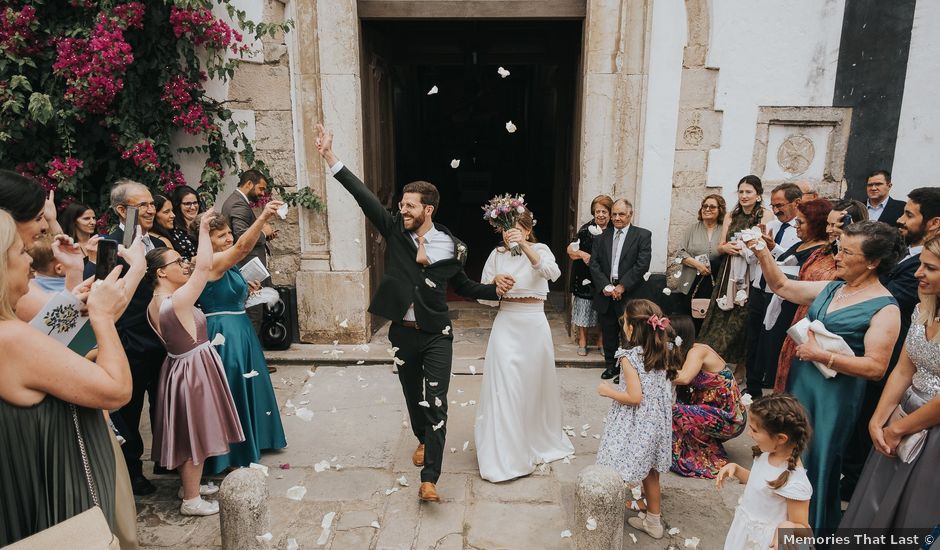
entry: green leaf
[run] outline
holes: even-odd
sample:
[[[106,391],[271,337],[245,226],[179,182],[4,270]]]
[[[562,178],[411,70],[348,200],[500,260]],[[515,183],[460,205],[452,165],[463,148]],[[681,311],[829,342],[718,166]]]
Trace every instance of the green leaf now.
[[[10,82],[9,89],[12,91],[18,88],[22,88],[27,91],[32,91],[32,87],[28,79],[23,75],[14,75],[10,78]]]
[[[45,124],[54,117],[54,111],[49,95],[35,92],[30,95],[28,108],[29,114],[33,119],[41,124]]]

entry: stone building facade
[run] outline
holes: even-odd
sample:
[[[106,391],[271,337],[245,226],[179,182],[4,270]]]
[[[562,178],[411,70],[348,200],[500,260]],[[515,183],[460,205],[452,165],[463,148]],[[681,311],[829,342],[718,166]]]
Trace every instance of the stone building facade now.
[[[600,193],[629,198],[636,206],[635,223],[654,231],[653,271],[663,270],[706,193],[720,192],[733,204],[736,181],[748,172],[762,176],[768,189],[780,181],[814,180],[826,196],[863,193],[859,175],[874,168],[894,168],[896,197],[925,182],[923,155],[939,154],[935,132],[940,115],[928,90],[935,89],[937,40],[927,29],[940,23],[938,3],[910,0],[893,3],[802,0],[786,3],[764,0],[264,0],[251,6],[256,19],[295,22],[291,33],[262,41],[260,56],[241,67],[228,88],[220,92],[249,124],[259,154],[280,182],[291,187],[309,187],[325,199],[324,214],[292,210],[272,244],[271,267],[276,285],[296,286],[302,342],[366,342],[378,324],[365,310],[381,268],[382,240],[371,231],[352,198],[330,176],[315,150],[315,124],[321,121],[335,132],[334,149],[351,171],[368,176],[379,173],[388,156],[381,126],[383,74],[365,45],[364,21],[573,21],[581,26],[570,143],[564,145],[570,160],[570,189],[562,206],[567,234],[589,217],[589,201]],[[391,207],[398,182],[368,182]],[[561,257],[567,240],[549,243]]]

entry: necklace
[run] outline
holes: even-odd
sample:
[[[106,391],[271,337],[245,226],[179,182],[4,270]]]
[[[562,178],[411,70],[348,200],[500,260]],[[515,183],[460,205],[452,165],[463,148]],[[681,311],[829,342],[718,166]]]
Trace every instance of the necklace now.
[[[839,293],[834,299],[834,301],[839,301],[847,299],[858,294],[866,289],[874,283],[871,283],[854,291],[846,293],[844,290],[846,287],[846,285],[840,288]]]

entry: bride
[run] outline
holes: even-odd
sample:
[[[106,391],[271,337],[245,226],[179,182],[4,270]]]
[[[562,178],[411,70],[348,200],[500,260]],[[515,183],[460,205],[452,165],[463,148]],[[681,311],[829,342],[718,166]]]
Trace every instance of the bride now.
[[[489,340],[485,359],[479,413],[475,425],[475,439],[481,477],[492,482],[500,482],[531,474],[540,463],[551,462],[574,454],[574,447],[562,430],[561,404],[556,376],[553,344],[550,329],[542,307],[548,292],[548,280],[555,281],[560,275],[560,270],[548,246],[536,242],[532,229],[534,224],[531,212],[527,210],[517,218],[516,227],[503,232],[504,247],[497,247],[490,255],[483,270],[482,283],[492,283],[498,274],[512,276],[515,286],[502,297]],[[523,254],[512,255],[508,248],[514,243]]]

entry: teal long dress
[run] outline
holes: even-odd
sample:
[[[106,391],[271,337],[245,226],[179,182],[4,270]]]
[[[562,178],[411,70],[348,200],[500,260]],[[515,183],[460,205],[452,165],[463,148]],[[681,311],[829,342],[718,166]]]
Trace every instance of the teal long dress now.
[[[245,303],[248,293],[248,285],[236,267],[232,267],[219,280],[208,283],[199,299],[199,305],[207,318],[207,332],[210,342],[220,333],[225,337],[224,344],[216,347],[222,361],[230,389],[245,437],[245,441],[231,445],[229,454],[207,458],[205,462],[204,472],[212,474],[218,473],[228,467],[244,467],[253,462],[258,462],[262,450],[283,448],[287,445],[278,406],[260,342],[250,321],[245,312]],[[257,372],[256,376],[244,378],[251,371]]]
[[[813,431],[809,446],[801,456],[813,489],[813,497],[810,504],[809,521],[817,536],[831,534],[837,527],[841,518],[840,477],[844,450],[860,413],[866,386],[866,379],[843,374],[826,379],[812,363],[793,358],[789,380],[789,390],[807,410]],[[810,320],[821,320],[829,331],[842,337],[858,357],[864,355],[864,338],[873,316],[884,307],[897,303],[893,297],[877,297],[828,313],[829,306],[838,290],[845,282],[835,281],[826,286],[811,304],[807,314]]]

